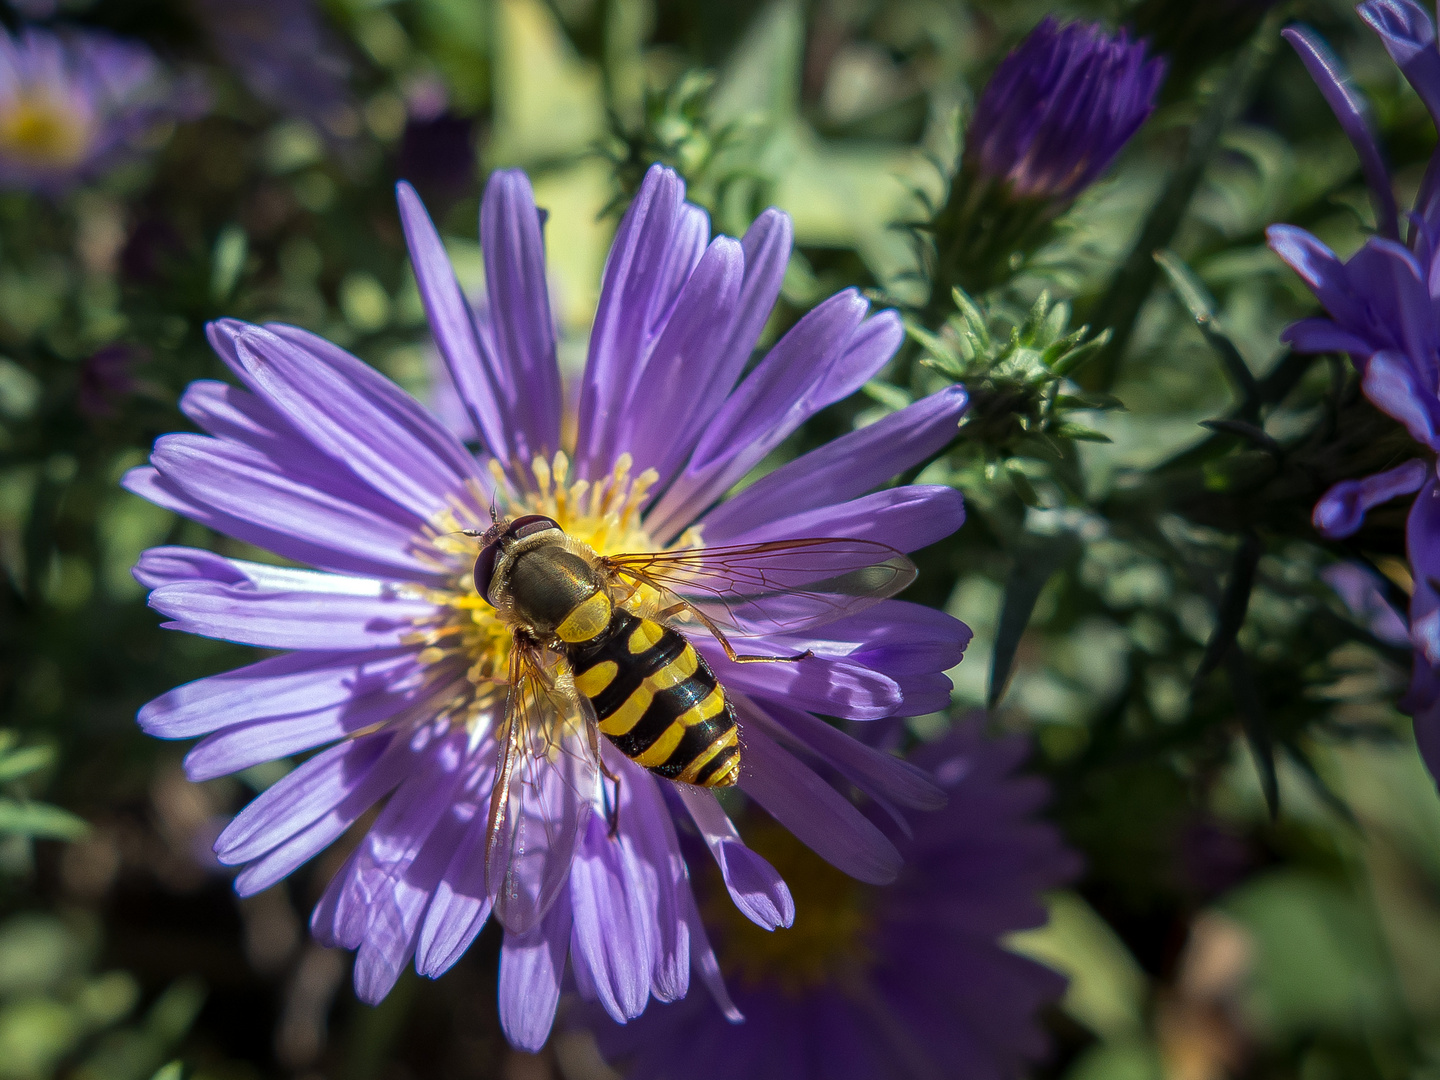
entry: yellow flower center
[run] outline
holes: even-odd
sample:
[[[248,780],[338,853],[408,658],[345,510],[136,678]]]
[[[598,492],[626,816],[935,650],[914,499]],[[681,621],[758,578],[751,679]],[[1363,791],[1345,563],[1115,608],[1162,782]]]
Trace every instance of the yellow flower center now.
[[[408,643],[420,646],[422,663],[465,669],[465,679],[455,683],[453,695],[440,714],[475,728],[502,709],[507,695],[512,631],[475,589],[472,570],[480,549],[477,539],[465,533],[482,532],[491,524],[473,509],[484,501],[476,497],[470,507],[458,503],[437,516],[416,545],[442,565],[451,579],[446,587],[412,590],[437,605],[437,613],[415,629]],[[496,480],[497,511],[510,518],[535,513],[553,518],[568,535],[587,544],[599,554],[650,551],[656,547],[640,521],[640,509],[657,478],[653,469],[632,477],[633,458],[622,453],[609,476],[594,482],[569,479],[569,457],[562,451],[550,457],[537,456],[529,465],[536,485],[528,490],[517,491],[496,462],[490,464]],[[679,539],[678,546],[698,546],[699,532],[692,529]]]
[[[60,168],[72,166],[83,160],[91,140],[90,126],[87,119],[64,102],[43,94],[27,92],[12,100],[0,113],[0,154],[35,165]]]
[[[778,824],[769,821],[746,832],[746,843],[770,862],[790,887],[796,911],[793,927],[767,932],[753,923],[731,903],[717,869],[709,876],[701,906],[704,921],[713,934],[721,965],[727,976],[754,987],[776,987],[795,997],[818,985],[845,983],[872,958],[867,941],[871,921],[866,888],[822,860]]]

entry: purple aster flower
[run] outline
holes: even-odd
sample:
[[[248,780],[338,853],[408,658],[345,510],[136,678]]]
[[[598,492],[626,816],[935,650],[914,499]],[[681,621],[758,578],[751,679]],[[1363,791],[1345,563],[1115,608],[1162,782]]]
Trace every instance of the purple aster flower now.
[[[952,286],[974,293],[989,289],[1013,274],[1016,255],[1036,249],[1045,239],[1055,218],[1107,168],[1153,110],[1166,68],[1164,59],[1147,57],[1147,45],[1121,32],[1113,37],[1096,24],[1062,24],[1048,16],[1000,63],[981,94],[967,127],[960,165],[944,204],[931,224],[936,246],[929,316],[936,325],[949,310]]]
[[[882,889],[849,881],[776,829],[758,833],[757,844],[796,886],[797,922],[789,934],[768,936],[731,915],[729,907],[702,889],[701,908],[734,1000],[695,995],[683,1002],[653,1008],[640,1020],[621,1028],[586,1009],[603,1054],[633,1080],[659,1080],[680,1075],[699,1080],[744,1076],[756,1080],[822,1077],[832,1080],[881,1080],[920,1077],[1012,1078],[1048,1048],[1035,1012],[1061,995],[1066,980],[1054,971],[1005,949],[998,940],[1007,933],[1042,925],[1047,915],[1037,896],[1074,878],[1079,858],[1065,847],[1057,830],[1033,817],[1049,795],[1043,780],[1013,775],[1028,748],[1023,739],[986,740],[978,723],[968,723],[914,754],[911,762],[933,773],[950,799],[944,810],[909,816],[910,832],[898,841],[907,865],[895,884]]]
[[[350,64],[313,3],[308,0],[197,0],[195,9],[220,54],[237,72],[254,97],[281,111],[305,117],[331,135],[354,135],[355,115],[349,89]]]
[[[1097,24],[1060,24],[1052,15],[1043,20],[999,65],[980,96],[967,130],[965,160],[984,177],[1005,184],[1012,196],[1069,202],[1103,173],[1153,110],[1166,67],[1164,59],[1149,59],[1144,41],[1131,41],[1124,30],[1112,36]]]
[[[1365,397],[1403,426],[1423,454],[1369,477],[1343,480],[1327,491],[1314,508],[1313,522],[1321,535],[1339,539],[1356,533],[1370,509],[1401,496],[1417,493],[1406,523],[1407,552],[1415,585],[1409,612],[1409,637],[1414,647],[1413,685],[1401,705],[1414,715],[1416,737],[1432,773],[1440,777],[1440,557],[1440,492],[1434,455],[1440,450],[1440,225],[1440,154],[1433,157],[1419,190],[1402,243],[1396,199],[1364,100],[1353,88],[1341,64],[1314,32],[1301,26],[1285,30],[1357,152],[1376,215],[1377,236],[1372,236],[1345,262],[1313,235],[1294,226],[1276,225],[1267,231],[1271,248],[1300,275],[1325,310],[1326,316],[1300,320],[1282,335],[1298,352],[1347,352],[1359,372]],[[1357,7],[1436,120],[1440,124],[1440,61],[1434,26],[1427,12],[1412,0],[1368,0]]]
[[[1373,571],[1356,562],[1342,562],[1326,567],[1321,573],[1322,579],[1331,587],[1357,619],[1368,628],[1377,639],[1393,645],[1404,645],[1410,643],[1409,627],[1384,595],[1381,579]]]
[[[204,737],[185,760],[196,781],[320,749],[237,815],[215,846],[243,895],[269,887],[315,856],[374,806],[384,806],[314,910],[311,931],[324,943],[358,949],[354,976],[360,998],[378,1002],[412,958],[419,973],[438,977],[468,948],[496,903],[486,883],[486,830],[512,633],[474,589],[475,544],[461,530],[489,526],[492,501],[507,515],[544,514],[601,554],[812,536],[872,539],[909,552],[951,534],[964,518],[960,495],[946,487],[880,485],[946,445],[966,404],[963,390],[946,390],[774,470],[729,499],[726,494],[807,418],[873,378],[902,341],[901,321],[848,290],[817,306],[741,378],[779,290],[792,242],[788,218],[771,209],[739,240],[715,236],[673,172],[654,167],[621,224],[607,264],[576,416],[565,416],[538,211],[523,173],[495,172],[481,202],[488,299],[477,311],[464,299],[435,228],[410,186],[399,186],[401,217],[433,334],[481,450],[477,457],[433,414],[344,350],[293,326],[212,323],[209,339],[242,387],[201,380],[187,389],[181,407],[207,435],[167,434],[125,486],[159,504],[311,569],[279,568],[177,547],[147,551],[135,572],[173,628],[286,652],[167,693],[140,711],[142,728],[164,738]],[[515,1045],[535,1049],[547,1038],[565,974],[620,1021],[686,993],[692,964],[717,993],[723,992],[677,835],[700,834],[738,908],[767,929],[790,925],[796,908],[780,874],[744,844],[712,792],[661,780],[600,740],[603,764],[620,779],[616,817],[609,783],[577,786],[571,755],[539,758],[511,828],[529,833],[507,883],[499,982],[501,1023]],[[969,630],[936,610],[891,599],[811,631],[746,639],[760,653],[814,653],[796,664],[733,664],[710,637],[690,636],[734,700],[743,735],[740,790],[834,866],[865,882],[890,881],[902,865],[899,850],[830,781],[853,786],[890,811],[935,807],[944,796],[916,767],[847,737],[815,714],[860,720],[943,709]]]
[[[171,81],[151,53],[141,45],[97,33],[75,33],[62,37],[32,28],[15,37],[0,29],[0,187],[32,189],[55,195],[113,165],[133,148],[135,141],[165,121],[192,117],[203,107],[204,99],[195,86]]]

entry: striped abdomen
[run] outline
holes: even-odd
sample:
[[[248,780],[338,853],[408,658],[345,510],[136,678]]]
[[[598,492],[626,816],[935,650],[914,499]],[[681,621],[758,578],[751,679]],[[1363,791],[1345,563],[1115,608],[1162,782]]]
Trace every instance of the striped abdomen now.
[[[617,608],[606,627],[589,640],[565,645],[577,690],[593,702],[600,729],[628,758],[658,774],[676,781],[714,787],[732,785],[737,779],[740,753],[737,727],[732,707],[707,663],[680,633]]]

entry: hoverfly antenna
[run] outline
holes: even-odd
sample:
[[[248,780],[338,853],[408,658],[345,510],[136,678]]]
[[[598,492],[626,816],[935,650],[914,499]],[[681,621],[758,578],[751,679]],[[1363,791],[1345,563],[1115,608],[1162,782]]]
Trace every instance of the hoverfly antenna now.
[[[492,493],[489,510],[492,525],[499,523],[499,518],[496,501],[496,495]]]

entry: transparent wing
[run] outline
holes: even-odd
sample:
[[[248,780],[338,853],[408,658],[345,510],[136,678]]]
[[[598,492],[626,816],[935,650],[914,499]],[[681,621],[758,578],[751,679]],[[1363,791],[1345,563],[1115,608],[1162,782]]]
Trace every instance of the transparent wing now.
[[[494,912],[508,932],[521,934],[535,927],[566,884],[573,854],[598,790],[599,766],[592,733],[596,720],[587,700],[559,685],[548,663],[550,656],[536,647],[517,641],[511,653],[509,701],[499,734],[500,750],[487,827],[486,886],[495,899]]]
[[[609,556],[602,560],[616,576],[672,595],[726,631],[742,637],[801,631],[856,613],[904,589],[915,577],[915,567],[903,554],[883,544],[853,539],[810,538],[752,544]]]

